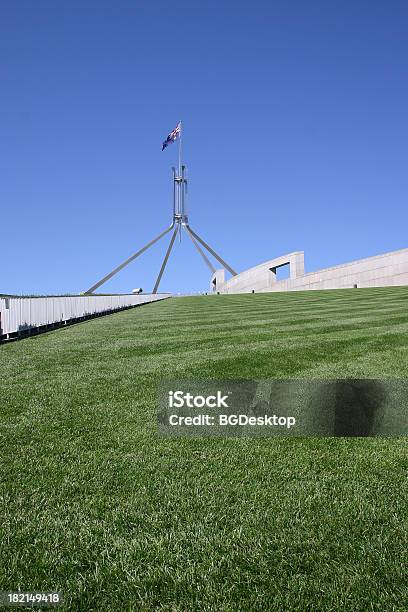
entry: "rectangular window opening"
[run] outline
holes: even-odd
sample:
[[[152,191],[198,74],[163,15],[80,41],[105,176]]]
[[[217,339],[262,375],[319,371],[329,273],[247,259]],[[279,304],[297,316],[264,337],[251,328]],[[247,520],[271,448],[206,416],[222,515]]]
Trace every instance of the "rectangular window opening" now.
[[[290,263],[286,263],[275,267],[270,269],[275,275],[276,281],[278,281],[285,280],[290,278]]]

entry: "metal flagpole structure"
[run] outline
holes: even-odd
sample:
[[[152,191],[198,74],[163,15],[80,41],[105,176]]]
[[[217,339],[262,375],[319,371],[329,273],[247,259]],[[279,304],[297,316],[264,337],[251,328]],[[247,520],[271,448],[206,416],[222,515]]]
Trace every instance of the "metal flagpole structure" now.
[[[165,142],[163,143],[162,150],[177,139],[179,140],[178,161],[178,169],[172,166],[173,180],[173,217],[171,225],[139,250],[124,261],[84,292],[85,295],[93,294],[95,290],[108,281],[125,267],[151,247],[173,229],[173,233],[152,292],[157,294],[157,292],[178,232],[181,240],[182,230],[186,232],[195,247],[213,274],[216,270],[204,251],[198,243],[234,276],[238,273],[230,266],[190,227],[186,210],[185,199],[187,183],[185,172],[186,168],[182,162],[182,123],[180,120],[176,128],[169,134]]]
[[[158,241],[174,227],[174,220],[170,227],[169,227],[146,245],[141,249],[131,256],[109,273],[101,279],[85,292],[85,294],[91,294],[103,284],[109,280],[120,271],[143,253],[152,246]]]
[[[174,230],[173,234],[164,259],[158,276],[153,290],[153,294],[156,294],[163,274],[166,265],[176,237],[179,230],[178,226],[176,226]]]
[[[199,245],[193,236],[188,230],[188,226],[186,226],[187,234],[202,257],[207,266],[208,266],[213,274],[216,270]]]
[[[234,276],[238,273],[228,265],[210,246],[193,231],[191,227],[187,224],[186,223],[186,227],[187,231],[191,233],[207,250],[210,253],[233,275]]]
[[[182,171],[183,167],[182,164],[182,139],[183,135],[182,126],[182,121],[180,120],[178,125],[180,126],[179,144],[178,149],[178,163],[179,161],[178,176],[182,178]],[[179,213],[182,214],[182,205],[183,189],[179,190],[179,196],[180,202],[179,209]],[[181,224],[179,224],[179,242],[181,243],[182,234],[181,231]]]
[[[181,175],[182,163],[182,121],[180,120],[178,126],[179,124],[180,129],[179,144],[179,176]]]

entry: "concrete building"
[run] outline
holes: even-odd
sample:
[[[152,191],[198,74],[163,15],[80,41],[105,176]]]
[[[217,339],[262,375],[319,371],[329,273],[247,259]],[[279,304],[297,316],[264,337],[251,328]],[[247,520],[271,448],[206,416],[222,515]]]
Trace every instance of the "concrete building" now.
[[[265,262],[238,274],[225,281],[225,269],[216,270],[211,279],[211,291],[222,293],[239,293],[310,290],[408,285],[408,248],[407,248],[323,269],[316,272],[304,273],[304,251],[294,252]],[[277,270],[281,267],[287,265],[291,268],[289,278],[282,280],[277,279]]]

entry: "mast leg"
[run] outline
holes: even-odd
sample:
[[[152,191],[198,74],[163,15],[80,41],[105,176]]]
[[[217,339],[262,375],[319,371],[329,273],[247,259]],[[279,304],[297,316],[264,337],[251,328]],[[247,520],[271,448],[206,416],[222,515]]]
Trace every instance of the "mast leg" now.
[[[216,271],[212,264],[203,251],[191,233],[189,228],[188,226],[184,226],[186,230],[187,234],[190,238],[198,251],[207,265],[214,274]]]
[[[141,249],[127,259],[86,291],[83,293],[86,295],[92,294],[93,292],[115,275],[126,266],[135,259],[143,253],[150,247],[158,241],[174,227],[174,220],[170,227],[169,227],[146,245]]]
[[[238,273],[234,271],[216,252],[196,234],[188,224],[184,225],[192,235],[195,238],[218,260],[234,277]]]
[[[178,223],[176,227],[177,228],[175,228],[169,245],[164,259],[158,276],[152,293],[156,295],[163,273],[165,268],[171,251],[176,237],[179,230]]]

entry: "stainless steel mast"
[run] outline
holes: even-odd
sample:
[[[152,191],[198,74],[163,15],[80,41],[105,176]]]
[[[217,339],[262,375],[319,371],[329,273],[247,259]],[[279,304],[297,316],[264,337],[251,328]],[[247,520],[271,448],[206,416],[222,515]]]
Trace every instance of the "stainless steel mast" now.
[[[180,131],[178,157],[178,169],[172,167],[173,177],[173,218],[170,226],[138,251],[120,264],[83,293],[87,295],[92,293],[152,246],[174,228],[172,236],[163,261],[153,289],[153,293],[157,293],[162,277],[178,232],[181,240],[182,229],[186,232],[206,264],[214,274],[215,269],[198,242],[234,276],[237,274],[234,269],[229,266],[189,225],[188,216],[186,210],[186,193],[187,181],[185,172],[186,168],[182,161],[182,139],[181,120],[180,123]]]

